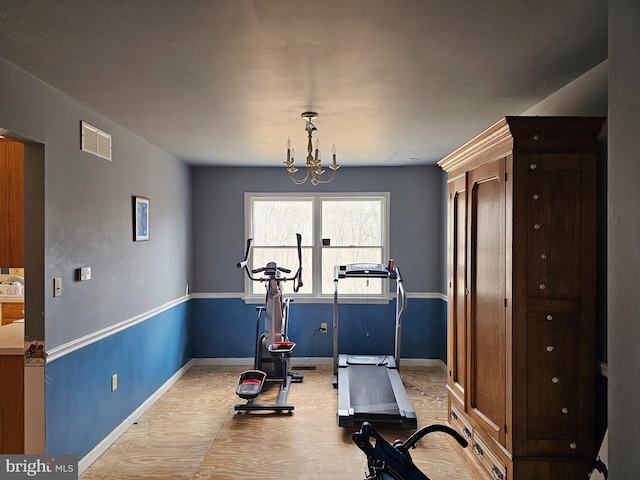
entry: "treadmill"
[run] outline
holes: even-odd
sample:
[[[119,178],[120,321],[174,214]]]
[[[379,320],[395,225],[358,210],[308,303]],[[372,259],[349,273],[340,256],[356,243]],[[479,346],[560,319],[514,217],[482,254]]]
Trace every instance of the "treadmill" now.
[[[381,264],[363,263],[334,266],[333,342],[333,386],[338,388],[339,397],[337,419],[339,427],[348,427],[360,424],[365,421],[371,423],[392,423],[401,424],[402,428],[417,428],[417,420],[415,412],[405,390],[399,373],[402,318],[406,310],[406,295],[399,270],[390,260],[389,267]],[[395,350],[394,355],[360,355],[338,354],[338,280],[348,278],[387,278],[395,280],[397,289],[396,312]]]

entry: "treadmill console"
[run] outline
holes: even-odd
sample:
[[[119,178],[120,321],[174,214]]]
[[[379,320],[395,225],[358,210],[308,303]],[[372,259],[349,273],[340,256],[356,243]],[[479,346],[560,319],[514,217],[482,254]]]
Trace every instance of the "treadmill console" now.
[[[386,265],[373,263],[355,263],[353,264],[341,265],[337,267],[338,269],[338,278],[355,277],[376,277],[387,278],[392,277],[393,272],[389,272]]]

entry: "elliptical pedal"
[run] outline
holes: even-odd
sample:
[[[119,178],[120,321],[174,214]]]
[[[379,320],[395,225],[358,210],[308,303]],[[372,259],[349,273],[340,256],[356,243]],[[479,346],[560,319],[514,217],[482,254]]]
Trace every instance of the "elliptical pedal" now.
[[[248,400],[256,398],[261,392],[267,375],[265,372],[258,370],[249,370],[241,373],[237,381],[236,392],[239,397]]]

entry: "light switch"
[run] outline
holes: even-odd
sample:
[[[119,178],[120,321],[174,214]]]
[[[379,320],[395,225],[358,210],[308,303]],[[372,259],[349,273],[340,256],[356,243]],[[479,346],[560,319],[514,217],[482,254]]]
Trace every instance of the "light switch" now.
[[[54,278],[54,297],[61,297],[62,295],[62,279],[63,278],[59,277],[58,278]]]
[[[91,267],[84,267],[79,269],[79,280],[83,281],[91,279]]]

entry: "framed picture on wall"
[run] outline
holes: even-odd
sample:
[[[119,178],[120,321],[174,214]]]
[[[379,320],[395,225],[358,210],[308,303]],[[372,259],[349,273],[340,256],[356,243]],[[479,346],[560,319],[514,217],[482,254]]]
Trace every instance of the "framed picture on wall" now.
[[[133,233],[134,241],[147,241],[150,239],[149,234],[149,215],[150,199],[145,197],[137,196],[133,196]]]

